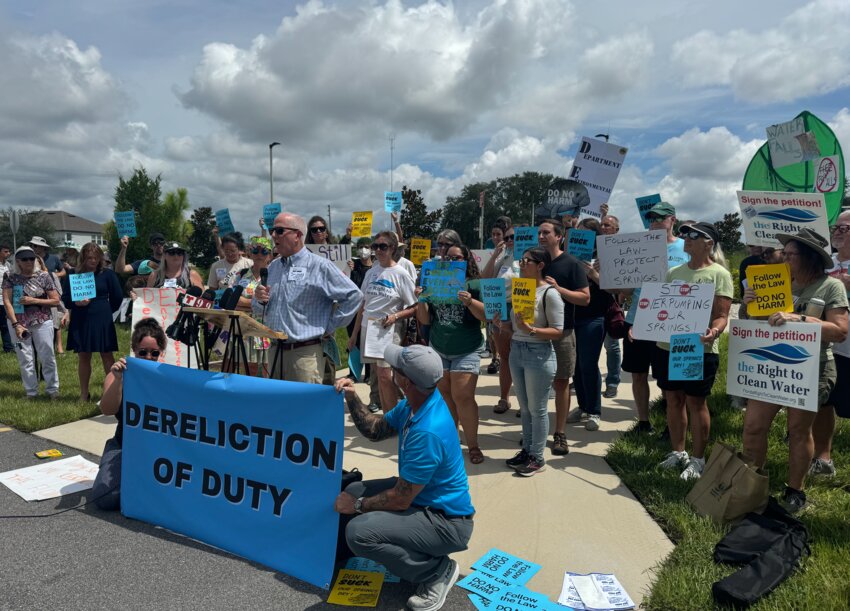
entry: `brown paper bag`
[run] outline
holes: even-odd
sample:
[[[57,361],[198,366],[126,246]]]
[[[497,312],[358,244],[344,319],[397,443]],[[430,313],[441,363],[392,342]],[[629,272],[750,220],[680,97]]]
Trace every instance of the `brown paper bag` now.
[[[702,476],[685,499],[698,514],[711,517],[717,523],[733,521],[752,511],[759,512],[763,511],[767,503],[768,495],[768,477],[766,473],[745,462],[741,454],[732,447],[721,443],[715,443]]]

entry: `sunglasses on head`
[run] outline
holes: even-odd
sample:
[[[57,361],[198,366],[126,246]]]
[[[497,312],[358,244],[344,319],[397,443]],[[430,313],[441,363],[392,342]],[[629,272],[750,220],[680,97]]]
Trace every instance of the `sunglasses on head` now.
[[[389,249],[390,245],[386,243],[375,243],[370,246],[370,249],[375,251],[380,250],[380,251],[384,251]]]
[[[33,256],[28,256],[26,257],[18,257],[17,259],[18,261],[27,262],[31,262],[35,261],[35,257]]]
[[[161,351],[159,350],[153,350],[141,349],[136,351],[137,355],[144,358],[150,355],[151,357],[156,358],[160,357]]]
[[[256,255],[257,254],[267,255],[271,253],[271,251],[263,247],[256,246],[258,247],[252,247],[251,249],[251,253]]]
[[[322,233],[326,232],[327,228],[323,226],[318,226],[314,227],[311,227],[310,230],[311,233]]]
[[[282,235],[287,231],[293,231],[293,232],[297,231],[296,229],[289,227],[279,227],[275,226],[277,227],[272,227],[270,230],[271,233],[278,236]]]

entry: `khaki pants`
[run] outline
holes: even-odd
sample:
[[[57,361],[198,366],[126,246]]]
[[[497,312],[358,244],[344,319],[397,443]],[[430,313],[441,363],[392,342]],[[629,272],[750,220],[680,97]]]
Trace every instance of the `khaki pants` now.
[[[322,383],[324,367],[324,355],[321,343],[290,350],[281,350],[274,368],[270,373],[270,377],[290,381],[318,384]],[[269,366],[274,363],[278,349],[274,343],[270,348],[268,358]]]

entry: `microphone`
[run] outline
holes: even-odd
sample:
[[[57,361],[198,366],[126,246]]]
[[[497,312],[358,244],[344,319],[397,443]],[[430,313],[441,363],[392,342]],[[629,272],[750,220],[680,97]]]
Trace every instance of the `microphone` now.
[[[223,309],[232,310],[236,309],[243,290],[243,285],[236,285],[232,290],[229,301],[226,306],[223,305]],[[222,300],[223,304],[225,303],[224,298]]]
[[[260,284],[265,287],[268,287],[268,268],[262,268],[260,271]]]
[[[166,330],[166,336],[176,341],[180,341],[184,344],[187,334],[186,324],[188,317],[183,310],[189,305],[186,302],[187,298],[199,298],[203,291],[198,287],[193,285],[188,288],[185,294],[180,295],[177,300],[180,304],[180,310],[174,321]]]
[[[231,297],[233,290],[232,288],[226,288],[222,294],[219,300],[219,309],[229,309],[225,306],[229,305]]]

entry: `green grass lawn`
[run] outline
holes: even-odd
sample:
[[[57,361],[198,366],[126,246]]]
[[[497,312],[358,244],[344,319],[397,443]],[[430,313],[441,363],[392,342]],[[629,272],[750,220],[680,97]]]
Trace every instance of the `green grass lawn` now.
[[[714,546],[729,529],[716,526],[708,519],[697,516],[684,500],[692,484],[680,480],[677,472],[662,472],[655,467],[670,450],[669,443],[647,436],[628,433],[613,444],[607,457],[607,461],[677,546],[671,555],[659,565],[649,595],[643,599],[646,608],[661,610],[702,610],[714,608],[711,592],[712,583],[735,571],[734,567],[714,564],[712,557]],[[812,555],[803,562],[804,567],[751,609],[757,610],[820,609],[847,609],[850,598],[850,449],[850,423],[840,420],[834,441],[833,458],[838,470],[836,478],[808,480],[806,492],[811,506],[799,516],[809,530]],[[725,392],[725,351],[713,393],[709,400],[712,417],[711,439],[742,448],[743,413],[731,407]],[[787,480],[788,449],[783,440],[786,424],[784,412],[777,417],[770,435],[767,469],[769,473],[771,494],[780,495]],[[665,427],[664,414],[654,409],[652,416],[653,426],[660,431]]]

